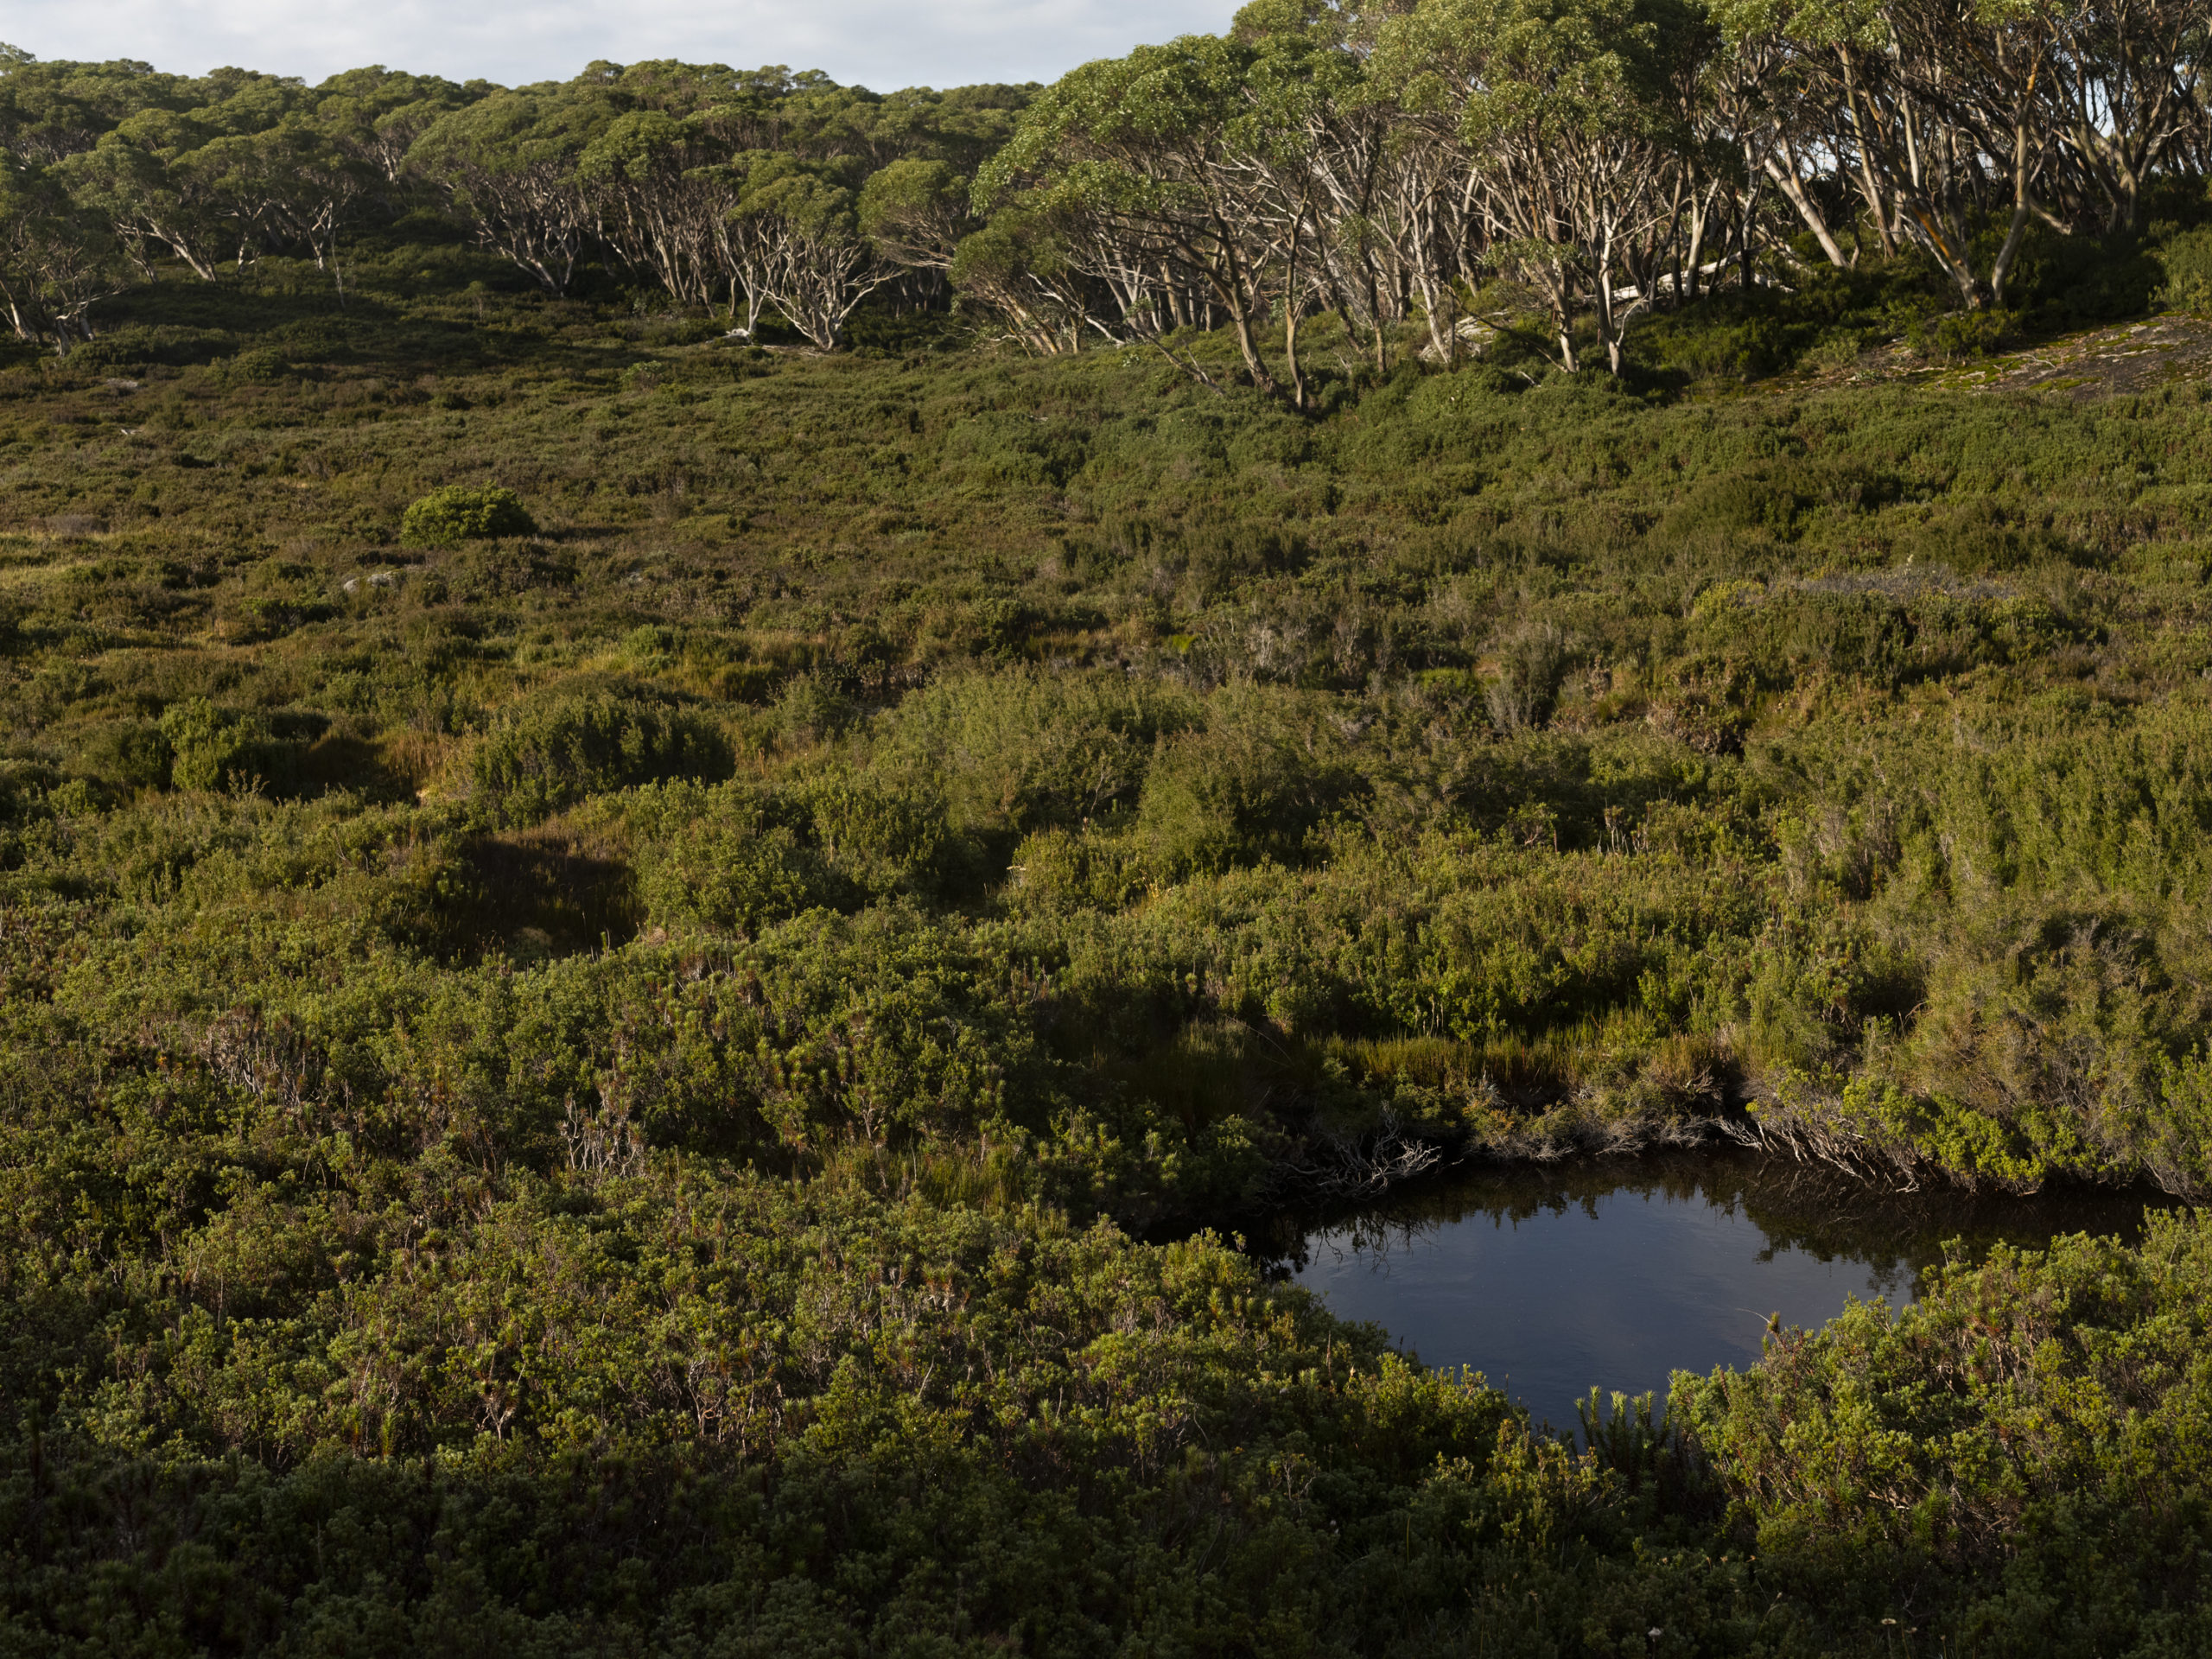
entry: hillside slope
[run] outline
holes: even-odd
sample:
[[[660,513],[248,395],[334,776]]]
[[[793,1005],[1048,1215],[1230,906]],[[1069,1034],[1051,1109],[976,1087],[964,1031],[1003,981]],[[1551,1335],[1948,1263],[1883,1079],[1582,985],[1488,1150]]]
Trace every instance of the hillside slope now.
[[[2160,1223],[2140,1253],[2089,1243],[1958,1268],[1915,1313],[1784,1336],[1758,1372],[1682,1386],[1670,1421],[1618,1406],[1576,1456],[1478,1384],[1421,1374],[1261,1274],[1215,1236],[1289,1202],[1370,1192],[1438,1155],[1535,1156],[1728,1139],[1930,1183],[2145,1182],[2193,1196],[2212,1179],[2210,413],[2197,323],[2116,393],[2090,387],[2141,342],[2046,340],[1967,370],[1815,341],[1752,378],[1740,342],[1784,334],[1716,301],[1654,321],[1627,377],[1553,375],[1506,349],[1452,373],[1341,359],[1309,419],[1133,348],[1035,362],[889,315],[840,356],[731,342],[709,323],[539,299],[456,242],[395,236],[362,257],[345,308],[306,266],[133,290],[92,346],[0,367],[0,1639],[13,1651],[510,1651],[1876,1652],[1890,1618],[1989,1650],[2183,1652],[2202,1637],[2204,1245],[2194,1220]]]

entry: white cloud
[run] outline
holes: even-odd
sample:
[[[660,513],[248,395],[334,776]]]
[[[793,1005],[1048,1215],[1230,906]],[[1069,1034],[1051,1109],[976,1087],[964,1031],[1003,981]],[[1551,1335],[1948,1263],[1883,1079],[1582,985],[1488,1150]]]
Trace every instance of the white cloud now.
[[[391,0],[343,7],[292,0],[10,0],[0,37],[44,59],[138,59],[187,73],[229,64],[315,79],[371,62],[462,79],[478,76],[507,84],[569,77],[594,58],[625,62],[652,57],[823,69],[839,80],[876,87],[1050,79],[1082,62],[1179,34],[1225,29],[1237,0],[1175,5],[1169,0],[925,0],[919,4],[891,0],[664,0],[633,8],[563,0]]]

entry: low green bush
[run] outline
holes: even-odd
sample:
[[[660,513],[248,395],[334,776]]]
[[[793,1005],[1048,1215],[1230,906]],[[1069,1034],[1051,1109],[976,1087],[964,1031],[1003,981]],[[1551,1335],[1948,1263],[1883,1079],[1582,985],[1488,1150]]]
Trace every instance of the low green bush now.
[[[1046,825],[1077,826],[1134,805],[1159,737],[1187,728],[1197,718],[1195,702],[1157,683],[1118,673],[1046,673],[1017,666],[999,672],[950,677],[908,697],[876,725],[873,738],[887,758],[941,779],[963,823],[985,832],[1024,832]]]
[[[156,723],[143,721],[119,721],[99,728],[88,737],[75,756],[75,768],[89,776],[123,788],[161,788],[169,785],[175,750],[169,732]],[[181,714],[171,728],[181,731],[190,722]]]
[[[1949,312],[1916,322],[1908,332],[1909,343],[1923,357],[1948,365],[1989,357],[2012,341],[2017,331],[2016,319],[2011,311],[1993,306],[1976,309]]]
[[[69,354],[73,367],[114,371],[157,365],[183,365],[209,362],[233,346],[233,337],[226,333],[169,324],[132,323],[105,330]]]
[[[2158,297],[2172,308],[2197,312],[2212,311],[2212,226],[2203,226],[2175,234],[2165,241],[2158,255],[2164,278]]]
[[[1541,727],[1549,718],[1567,668],[1568,652],[1563,635],[1554,624],[1522,624],[1501,638],[1492,647],[1498,668],[1485,687],[1485,702],[1493,724],[1499,731],[1509,733]]]
[[[188,791],[251,790],[280,782],[290,757],[289,747],[276,740],[265,718],[257,714],[224,710],[206,698],[195,698],[171,707],[162,714],[156,732],[160,745],[145,737],[134,743],[132,760],[148,782],[159,774],[161,748],[166,747],[168,780],[177,789]],[[142,779],[118,776],[116,782],[135,782]]]
[[[444,486],[410,504],[403,517],[400,537],[404,545],[420,548],[449,548],[465,541],[531,535],[537,526],[515,491],[498,486],[478,487],[455,485]]]
[[[282,383],[292,370],[285,353],[275,346],[257,346],[238,353],[224,365],[226,378],[238,384],[257,385],[274,385]]]
[[[1325,750],[1316,753],[1317,735],[1285,730],[1268,717],[1274,705],[1254,698],[1239,701],[1224,697],[1210,710],[1205,729],[1161,738],[1147,770],[1138,807],[1137,824],[1155,868],[1172,880],[1269,861],[1292,863],[1303,859],[1307,835],[1357,785]]]
[[[1082,830],[1047,829],[1026,836],[1015,848],[1009,868],[1009,894],[1021,907],[1050,912],[1091,910],[1118,912],[1147,887],[1147,876],[1140,849],[1130,837],[1099,834],[1086,827]]]
[[[903,893],[945,896],[973,881],[979,873],[976,850],[951,821],[944,797],[926,785],[869,775],[819,781],[800,791],[811,817],[813,839],[823,857],[843,878],[878,899]]]
[[[1856,1305],[1823,1332],[1781,1331],[1767,1339],[1762,1363],[1742,1373],[1676,1378],[1675,1412],[1736,1507],[1738,1547],[1756,1550],[1762,1582],[1830,1609],[1837,1624],[1893,1629],[1898,1611],[1952,1650],[2189,1652],[2204,1642],[2202,1478],[2212,1442],[2202,1357],[2212,1269],[2212,1238],[2199,1216],[2152,1214],[2140,1249],[2086,1236],[2057,1240],[2047,1253],[1997,1247],[1982,1263],[1961,1259],[1929,1274],[1918,1300],[1896,1313],[1879,1303]]]
[[[707,789],[693,784],[672,784],[643,789],[624,809],[639,848],[634,861],[639,895],[650,925],[672,929],[699,925],[748,935],[817,906],[836,906],[849,901],[857,890],[829,865],[813,840],[814,817],[802,808],[771,792],[735,783]]]
[[[465,769],[468,812],[475,821],[497,827],[531,824],[589,797],[640,784],[679,778],[714,779],[728,777],[733,762],[728,741],[710,721],[652,694],[627,687],[555,688],[519,700],[499,714],[467,753]]]
[[[858,707],[835,676],[808,673],[794,676],[784,684],[774,703],[774,717],[781,736],[794,747],[805,747],[826,741],[849,729],[859,717]]]

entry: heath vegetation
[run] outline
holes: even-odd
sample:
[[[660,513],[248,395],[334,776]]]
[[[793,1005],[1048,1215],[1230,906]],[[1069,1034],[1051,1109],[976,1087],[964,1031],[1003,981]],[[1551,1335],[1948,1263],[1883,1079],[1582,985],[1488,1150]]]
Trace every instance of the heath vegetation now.
[[[1267,1278],[1236,1233],[1287,1204],[1366,1196],[1436,1160],[1745,1144],[1922,1187],[2212,1186],[2212,334],[2202,9],[1417,3],[1373,14],[1282,6],[1037,87],[873,93],[808,74],[652,62],[513,90],[365,70],[327,82],[0,60],[0,1653],[120,1653],[2183,1654],[2204,1649],[2212,1240],[2190,1211],[2113,1241],[1955,1259],[1913,1306],[1774,1335],[1762,1365],[1601,1404],[1567,1437]]]

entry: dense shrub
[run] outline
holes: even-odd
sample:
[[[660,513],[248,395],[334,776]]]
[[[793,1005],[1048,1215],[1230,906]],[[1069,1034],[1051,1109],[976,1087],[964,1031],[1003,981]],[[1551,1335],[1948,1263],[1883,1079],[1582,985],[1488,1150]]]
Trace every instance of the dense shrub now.
[[[1312,734],[1300,737],[1280,728],[1268,718],[1271,705],[1256,700],[1236,702],[1223,698],[1203,730],[1160,739],[1145,779],[1137,819],[1156,868],[1173,879],[1271,860],[1290,863],[1302,858],[1307,835],[1354,785]]]
[[[227,378],[241,385],[271,385],[281,383],[290,371],[291,365],[282,349],[271,346],[254,347],[239,353],[224,365]]]
[[[1567,670],[1567,654],[1563,637],[1555,625],[1522,626],[1497,642],[1495,650],[1499,666],[1485,689],[1485,701],[1493,723],[1500,732],[1514,732],[1542,726],[1550,715]]]
[[[1942,362],[1953,363],[1987,357],[2012,339],[2016,332],[2016,319],[2007,310],[1993,308],[1952,312],[1924,320],[1914,327],[1908,338],[1920,353]]]
[[[836,906],[849,899],[856,887],[834,870],[812,840],[814,819],[807,811],[771,792],[732,784],[717,788],[671,785],[644,790],[625,806],[625,816],[639,845],[636,865],[639,892],[649,921],[662,927],[702,925],[749,934],[817,906]]]
[[[2200,1217],[2154,1216],[2140,1251],[2088,1236],[2057,1241],[2048,1255],[1998,1248],[1985,1263],[1953,1262],[1903,1313],[1859,1304],[1822,1332],[1789,1332],[1770,1339],[1763,1364],[1743,1374],[1677,1381],[1676,1408],[1734,1498],[1763,1572],[1777,1587],[1872,1624],[1905,1597],[1917,1603],[1923,1632],[1936,1617],[1971,1640],[2024,1653],[2191,1647],[2204,1639],[2202,1478],[2212,1449],[2202,1354],[2212,1243]]]
[[[1086,827],[1080,830],[1049,829],[1026,836],[1015,848],[1008,873],[1013,893],[1022,906],[1048,911],[1092,909],[1116,912],[1146,887],[1148,874],[1141,851],[1130,837],[1096,834]]]
[[[2202,226],[2175,234],[2164,243],[2159,257],[2164,277],[2159,296],[2168,307],[2200,313],[2212,308],[2212,226]]]
[[[266,720],[259,715],[224,710],[205,698],[194,698],[164,711],[156,733],[140,735],[130,746],[131,753],[114,757],[119,766],[127,765],[139,775],[118,774],[116,782],[156,782],[163,773],[176,788],[193,791],[249,790],[278,782],[290,757],[287,747],[276,741]]]
[[[157,365],[181,365],[207,362],[229,348],[233,341],[228,334],[179,325],[133,323],[105,330],[70,353],[72,365],[80,369],[118,370]]]
[[[795,676],[786,682],[775,700],[774,715],[780,734],[794,747],[804,747],[829,741],[852,727],[860,714],[852,698],[832,676],[807,673]]]
[[[455,485],[444,486],[410,504],[402,518],[401,540],[408,547],[436,548],[454,546],[464,541],[531,535],[537,526],[516,492],[500,486],[476,487]]]
[[[965,676],[935,685],[905,700],[877,728],[876,738],[905,765],[941,776],[961,818],[977,829],[1023,832],[1045,825],[1074,826],[1134,805],[1158,739],[1189,727],[1196,718],[1196,706],[1155,683],[1120,674],[1046,675],[1017,668],[988,676]]]
[[[175,751],[169,733],[158,724],[144,721],[118,721],[95,729],[78,752],[75,766],[88,775],[124,788],[159,788],[168,785]],[[193,723],[181,714],[172,724],[176,730]],[[205,756],[194,754],[194,763],[204,770]]]
[[[617,686],[576,689],[557,686],[524,697],[501,712],[468,752],[466,766],[469,811],[478,821],[496,825],[528,824],[593,795],[634,785],[677,778],[715,779],[728,775],[733,761],[728,742],[712,723],[689,709],[652,696]]]
[[[1927,1191],[2148,1180],[2187,1195],[2212,1185],[2211,400],[2163,354],[2087,346],[2053,391],[1949,388],[1894,347],[1952,298],[1909,256],[1643,313],[1624,378],[1554,374],[1506,328],[1457,372],[1305,317],[1313,409],[1296,416],[1233,385],[1229,334],[1175,336],[1219,393],[1139,350],[1026,358],[918,343],[861,358],[687,345],[709,322],[630,315],[596,269],[546,301],[429,213],[348,245],[342,313],[327,272],[269,253],[257,281],[161,282],[104,302],[100,353],[0,372],[10,485],[0,539],[0,1649],[138,1651],[1000,1651],[1834,1653],[2202,1650],[2202,1245],[2190,1227],[1953,1269],[1910,1314],[1777,1338],[1759,1368],[1593,1414],[1580,1451],[1529,1432],[1490,1390],[1404,1364],[1193,1229],[1256,1229],[1382,1150],[1510,1159],[1735,1138]],[[393,480],[454,476],[461,461],[525,486],[559,540],[497,533],[388,563]],[[2145,248],[2186,273],[2186,240],[2156,227],[2101,288],[2080,246],[2031,237],[2017,327],[2122,298]],[[265,381],[200,364],[259,353],[284,366]]]
[[[944,895],[976,874],[976,853],[950,819],[943,797],[926,787],[867,775],[848,779],[824,780],[806,788],[802,794],[810,815],[813,837],[826,861],[845,879],[876,898],[901,893]]]

